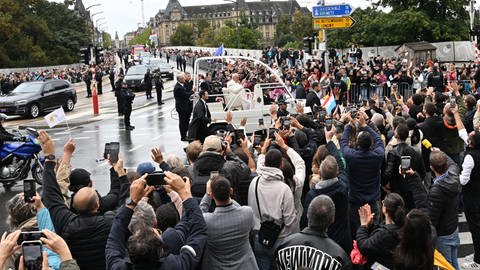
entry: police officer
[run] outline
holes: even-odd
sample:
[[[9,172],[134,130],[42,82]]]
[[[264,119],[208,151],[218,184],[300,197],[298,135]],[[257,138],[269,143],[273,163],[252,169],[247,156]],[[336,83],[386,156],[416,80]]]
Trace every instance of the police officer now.
[[[161,74],[159,70],[155,73],[154,79],[155,77],[155,85],[157,96],[157,104],[160,105],[164,104],[162,101],[162,92],[164,88],[163,83],[161,76]]]
[[[17,137],[14,135],[8,132],[3,126],[4,121],[7,119],[7,115],[0,113],[0,147],[2,146],[5,141],[23,141],[23,137]]]
[[[132,110],[132,104],[135,97],[135,95],[132,90],[128,88],[128,86],[124,81],[122,84],[121,93],[124,104],[124,119],[125,129],[128,130],[133,130],[135,127],[131,125],[130,120],[130,118]]]
[[[98,95],[102,95],[103,94],[102,85],[103,75],[104,75],[102,70],[100,69],[102,68],[97,67],[96,70],[95,75],[95,79],[97,83],[97,93]]]
[[[115,92],[115,96],[117,101],[118,115],[121,116],[124,114],[125,105],[124,104],[124,100],[122,94],[121,94],[124,75],[120,74],[118,77],[118,79],[115,83],[115,89],[114,87]]]
[[[92,97],[91,85],[92,79],[92,73],[89,68],[85,73],[83,79],[86,85],[87,91],[87,98]]]
[[[150,69],[147,69],[147,71],[144,76],[144,83],[146,91],[146,96],[147,100],[153,98],[151,93],[152,91],[153,86],[152,85],[152,77],[150,71]]]

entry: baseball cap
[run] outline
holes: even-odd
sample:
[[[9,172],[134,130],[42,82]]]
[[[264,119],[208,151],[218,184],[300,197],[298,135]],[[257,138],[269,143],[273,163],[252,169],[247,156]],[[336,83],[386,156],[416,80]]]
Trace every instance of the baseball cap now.
[[[79,168],[72,170],[69,177],[70,181],[70,190],[73,191],[77,191],[82,188],[88,186],[90,182],[90,173],[84,169],[80,168]]]
[[[203,144],[203,151],[207,151],[220,152],[222,151],[222,143],[221,138],[215,135],[211,135],[207,137],[206,137]]]
[[[155,170],[155,168],[151,162],[141,162],[137,167],[137,173],[141,176],[146,173],[153,173]]]

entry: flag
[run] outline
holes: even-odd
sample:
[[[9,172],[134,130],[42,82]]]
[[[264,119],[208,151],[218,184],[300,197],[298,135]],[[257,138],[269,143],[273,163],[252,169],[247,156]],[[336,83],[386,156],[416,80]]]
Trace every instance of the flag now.
[[[222,56],[224,53],[224,46],[223,44],[218,48],[217,49],[214,54],[214,56]]]
[[[44,117],[49,127],[52,128],[58,124],[62,122],[66,119],[65,113],[62,106],[60,108],[53,111]]]
[[[333,90],[330,90],[330,94],[322,99],[322,107],[324,107],[326,109],[328,114],[331,114],[334,109],[335,109],[336,105],[335,99],[333,94],[332,91]]]

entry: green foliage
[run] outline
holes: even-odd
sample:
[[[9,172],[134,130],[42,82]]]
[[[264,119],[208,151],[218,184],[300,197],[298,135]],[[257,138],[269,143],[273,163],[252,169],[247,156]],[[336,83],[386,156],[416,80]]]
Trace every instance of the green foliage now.
[[[0,67],[21,67],[66,64],[70,64],[78,61],[78,55],[80,47],[87,45],[90,41],[90,33],[87,27],[85,20],[79,17],[63,3],[56,3],[45,0],[0,0],[0,43]]]
[[[357,22],[352,28],[346,29],[331,30],[327,31],[329,47],[340,48],[348,47],[353,43],[365,46],[375,46],[398,45],[409,42],[424,41],[430,42],[467,40],[469,27],[468,16],[464,6],[469,2],[465,0],[371,0],[375,7],[365,9],[358,9],[353,12],[352,16]],[[379,6],[386,7],[391,7],[391,11],[387,13],[375,8]]]
[[[197,40],[197,45],[199,46],[210,47],[214,47],[218,45],[215,42],[215,35],[214,30],[212,27],[208,27],[204,29],[203,30],[200,34]]]
[[[107,49],[112,47],[112,40],[111,35],[107,32],[102,32],[103,48]]]
[[[201,37],[200,36],[205,30],[206,29],[210,27],[210,25],[209,21],[205,18],[199,18],[197,19],[196,20],[194,25],[195,29],[195,30],[197,34],[197,38]]]
[[[244,49],[255,49],[259,48],[261,44],[259,43],[262,39],[262,33],[255,29],[242,25],[239,25],[238,30],[239,48]],[[222,44],[226,47],[231,48],[237,48],[237,27],[232,23],[226,22],[226,25],[220,28],[215,34],[214,38],[216,47]]]
[[[279,17],[279,21],[276,25],[276,45],[282,47],[289,42],[302,42],[303,38],[311,35],[312,29],[312,19],[311,15],[304,14],[300,11],[296,11],[293,16],[283,15]]]
[[[174,34],[170,37],[170,41],[173,46],[191,46],[195,45],[195,37],[194,30],[193,26],[186,24],[180,24],[177,28]]]
[[[284,48],[301,49],[303,48],[303,43],[298,41],[293,41],[295,42],[288,42],[283,46]]]
[[[131,40],[130,39],[129,45],[138,45],[136,44],[145,45],[150,45],[151,41],[150,42],[149,37],[152,33],[152,29],[150,27],[146,27],[141,33],[137,35]]]

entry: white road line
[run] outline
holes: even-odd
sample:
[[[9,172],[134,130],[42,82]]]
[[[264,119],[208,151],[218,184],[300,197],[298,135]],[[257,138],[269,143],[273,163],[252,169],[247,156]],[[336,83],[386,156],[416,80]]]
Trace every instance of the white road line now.
[[[72,132],[56,132],[58,133],[54,133],[54,135],[67,135],[71,133]]]
[[[159,135],[153,138],[152,139],[152,140],[156,140],[161,138],[162,136],[163,135]]]
[[[141,144],[143,145],[140,145],[130,149],[128,152],[132,152],[143,147],[145,145]]]
[[[85,130],[87,131],[83,131],[83,133],[96,133],[100,131],[98,130]]]
[[[75,140],[81,140],[90,139],[90,137],[75,137]]]

